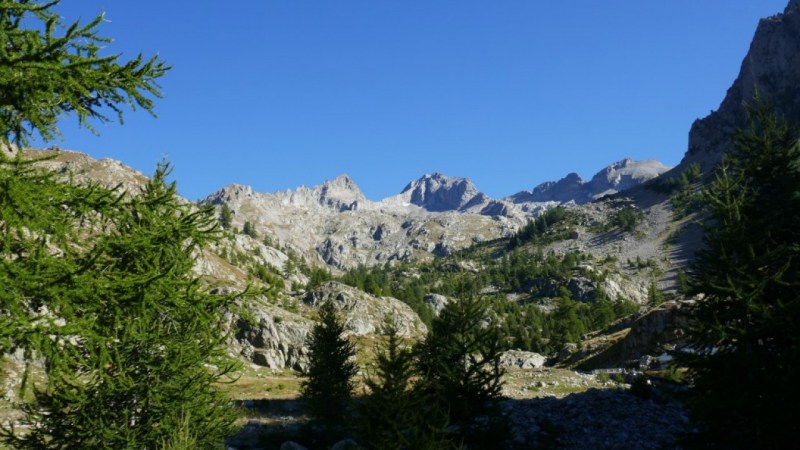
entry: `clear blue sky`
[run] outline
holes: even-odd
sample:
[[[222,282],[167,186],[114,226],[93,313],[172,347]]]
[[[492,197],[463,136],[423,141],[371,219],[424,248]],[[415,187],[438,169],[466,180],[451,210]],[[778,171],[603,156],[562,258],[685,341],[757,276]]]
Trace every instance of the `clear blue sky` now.
[[[165,154],[174,165],[181,194],[195,201],[232,182],[248,184],[263,192],[313,185],[347,172],[374,201],[397,193],[410,181],[432,171],[471,178],[479,189],[494,197],[505,196],[575,171],[586,179],[606,165],[622,158],[657,159],[674,166],[686,151],[688,131],[692,121],[716,109],[737,73],[759,19],[782,11],[788,0],[634,0],[382,1],[245,0],[237,2],[124,0],[64,0],[59,9],[67,17],[88,20],[105,10],[107,20],[101,33],[116,40],[108,48],[126,58],[158,52],[173,68],[161,82],[165,97],[156,104],[157,120],[143,112],[127,114],[125,125],[99,126],[100,138],[64,121],[64,140],[58,146],[120,160],[148,174]]]

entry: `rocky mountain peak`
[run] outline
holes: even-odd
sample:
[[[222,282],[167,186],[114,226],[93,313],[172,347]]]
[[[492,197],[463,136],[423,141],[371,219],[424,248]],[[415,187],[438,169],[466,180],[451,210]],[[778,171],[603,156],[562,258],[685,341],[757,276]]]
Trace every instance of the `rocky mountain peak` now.
[[[322,185],[314,188],[310,191],[320,205],[333,209],[340,212],[354,210],[365,205],[368,201],[356,183],[347,174],[342,174],[332,180],[325,181]]]
[[[583,183],[584,181],[580,176],[580,175],[574,172],[570,172],[563,178],[559,181],[560,183],[567,184]]]
[[[476,196],[482,195],[470,180],[460,177],[450,177],[438,172],[427,174],[407,185],[400,195],[405,200],[410,203],[435,212],[459,210],[470,204]]]
[[[322,187],[329,189],[333,188],[351,191],[360,193],[360,189],[355,182],[348,174],[342,174],[331,180],[327,180],[323,182]]]

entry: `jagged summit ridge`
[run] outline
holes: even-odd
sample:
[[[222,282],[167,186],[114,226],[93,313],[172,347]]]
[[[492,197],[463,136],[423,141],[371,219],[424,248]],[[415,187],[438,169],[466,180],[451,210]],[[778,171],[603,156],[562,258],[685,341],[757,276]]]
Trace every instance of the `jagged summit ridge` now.
[[[557,181],[551,181],[539,184],[531,191],[524,191],[510,196],[509,200],[516,204],[535,202],[555,202],[564,203],[572,201],[579,203],[585,203],[601,197],[632,188],[658,176],[672,168],[656,160],[649,160],[637,161],[627,158],[610,165],[598,172],[588,182],[584,180],[576,173],[571,173]]]
[[[236,184],[231,184],[214,193],[207,197],[206,201],[213,204],[217,204],[234,200],[243,200],[249,198],[260,198],[276,205],[289,206],[311,210],[329,210],[335,212],[351,211],[370,206],[372,202],[368,200],[354,181],[345,173],[332,180],[328,180],[319,185],[312,187],[301,186],[296,189],[272,193],[256,193],[251,186]]]

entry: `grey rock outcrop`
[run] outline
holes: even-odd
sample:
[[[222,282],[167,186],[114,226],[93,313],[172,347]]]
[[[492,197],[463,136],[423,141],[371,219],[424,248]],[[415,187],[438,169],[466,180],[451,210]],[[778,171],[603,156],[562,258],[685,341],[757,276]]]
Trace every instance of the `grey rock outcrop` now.
[[[468,246],[477,241],[494,239],[510,235],[527,221],[523,216],[494,217],[465,212],[430,212],[397,196],[378,202],[367,201],[349,177],[343,176],[319,186],[275,193],[257,193],[247,186],[230,185],[206,198],[205,202],[217,205],[226,204],[232,211],[234,227],[242,228],[245,222],[250,222],[260,237],[265,236],[277,247],[290,249],[313,265],[324,264],[336,269],[345,270],[361,265],[371,266],[397,260],[401,261],[431,258],[435,252],[451,252]]]
[[[305,341],[313,325],[312,321],[279,307],[268,305],[250,304],[248,308],[247,318],[236,316],[234,341],[230,345],[233,350],[238,352],[241,356],[257,365],[276,369],[289,368],[300,371],[306,370],[308,363],[308,354]]]
[[[597,292],[596,294],[597,287],[593,281],[583,277],[572,277],[567,283],[567,288],[570,292],[573,299],[582,302],[593,302],[597,297]]]
[[[592,178],[586,185],[586,195],[592,200],[636,187],[647,181],[651,180],[668,171],[671,167],[655,160],[651,160],[635,161],[631,159],[625,159],[610,165],[597,173]]]
[[[405,203],[418,206],[423,209],[430,212],[459,212],[487,216],[524,216],[525,212],[515,206],[507,200],[502,199],[496,200],[479,191],[469,179],[458,177],[450,177],[439,172],[431,174],[427,174],[420,178],[411,182],[396,196],[386,199],[380,203],[389,204]]]
[[[37,159],[49,157],[54,159],[47,159],[37,162],[37,166],[53,172],[60,178],[64,180],[71,179],[78,183],[97,183],[106,187],[114,187],[119,185],[124,191],[134,194],[141,192],[149,179],[141,173],[119,161],[107,158],[95,159],[83,153],[52,147],[49,149],[29,149],[24,152],[26,158]]]
[[[429,306],[433,310],[434,314],[438,316],[441,312],[451,300],[447,297],[439,294],[428,294],[423,298],[423,302]]]
[[[690,316],[687,311],[688,307],[694,302],[691,301],[668,301],[642,315],[631,324],[630,331],[620,344],[620,358],[624,360],[633,360],[644,354],[659,354],[666,348],[672,348],[683,345],[687,342],[688,331]]]
[[[500,358],[500,366],[505,368],[526,369],[543,368],[547,360],[547,358],[542,355],[537,353],[518,350],[509,350],[504,352],[503,352]]]
[[[385,317],[393,317],[397,324],[400,335],[410,337],[420,337],[427,333],[427,328],[414,311],[407,305],[399,300],[389,297],[375,297],[341,283],[331,281],[321,284],[307,293],[302,301],[308,305],[316,307],[330,300],[338,310],[343,314],[346,328],[355,335],[361,336],[371,334],[379,334]]]
[[[551,201],[563,203],[578,199],[582,201],[585,196],[583,190],[585,182],[578,174],[574,172],[557,181],[550,181],[539,184],[530,192],[525,191],[515,194],[510,197],[514,203],[533,202],[542,202]]]
[[[689,133],[688,151],[675,171],[681,171],[693,163],[699,163],[705,174],[721,160],[722,155],[733,148],[732,137],[735,130],[746,125],[745,103],[752,103],[756,89],[760,98],[771,102],[778,114],[795,126],[800,125],[800,6],[796,0],[791,0],[782,14],[762,19],[759,23],[748,52],[743,61],[738,76],[727,92],[718,109],[707,116],[694,122]]]

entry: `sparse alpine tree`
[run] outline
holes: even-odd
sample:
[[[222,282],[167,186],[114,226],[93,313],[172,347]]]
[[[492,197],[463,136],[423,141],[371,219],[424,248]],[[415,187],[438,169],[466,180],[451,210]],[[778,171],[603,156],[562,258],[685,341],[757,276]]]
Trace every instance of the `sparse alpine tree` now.
[[[713,181],[704,194],[709,214],[705,234],[705,246],[699,253],[690,276],[691,289],[706,296],[693,310],[693,325],[690,335],[695,353],[684,356],[693,376],[693,410],[701,425],[702,446],[713,448],[793,448],[800,439],[800,308],[800,157],[798,133],[772,113],[770,106],[757,100],[748,108],[749,126],[735,135],[735,152],[726,156]]]
[[[255,239],[257,239],[258,238],[257,233],[254,226],[250,221],[246,221],[243,226],[242,233]]]
[[[319,309],[319,317],[307,339],[306,343],[309,350],[309,367],[305,372],[301,387],[302,398],[307,402],[310,413],[326,425],[335,426],[343,425],[354,389],[354,378],[358,370],[354,359],[356,354],[355,345],[344,336],[345,324],[331,301],[326,301]]]
[[[219,222],[221,227],[226,230],[231,230],[233,223],[233,215],[231,209],[227,204],[223,204],[220,211]]]

